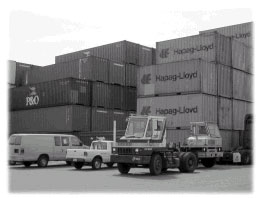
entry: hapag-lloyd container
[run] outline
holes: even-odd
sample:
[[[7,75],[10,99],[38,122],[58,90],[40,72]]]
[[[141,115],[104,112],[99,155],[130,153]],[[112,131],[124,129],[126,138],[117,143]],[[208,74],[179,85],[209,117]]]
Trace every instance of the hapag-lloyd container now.
[[[79,104],[86,106],[91,106],[91,82],[83,80],[76,79],[70,78],[66,78],[68,79],[63,79],[59,80],[40,83],[29,86],[24,86],[10,89],[10,110],[17,110],[37,108],[65,105]]]
[[[232,87],[233,83],[232,68],[230,67],[219,64],[216,65],[217,71],[217,82],[218,96],[226,97],[228,98],[232,98],[233,92]]]
[[[126,86],[135,87],[137,86],[137,70],[138,66],[131,64],[126,64],[126,79],[125,77],[126,82]]]
[[[117,84],[120,85],[125,86],[125,64],[121,64],[114,62],[110,62],[109,69],[109,83],[113,84]]]
[[[234,68],[245,71],[246,72],[251,73],[253,72],[252,57],[252,48],[247,46],[244,44],[234,40],[233,42],[232,40],[232,64]]]
[[[248,101],[252,101],[252,81],[253,75],[237,70],[233,69],[233,97],[234,99],[238,99]]]
[[[195,59],[197,60],[192,60],[175,62],[158,65],[147,66],[138,68],[138,79],[137,77],[138,96],[157,95],[161,95],[181,93],[206,93],[214,95],[217,95],[217,69],[215,64],[204,61],[200,59]]]
[[[104,58],[121,63],[129,63],[139,65],[151,65],[152,63],[152,48],[151,48],[134,43],[127,41],[119,41],[121,42],[117,42],[88,49],[78,51],[62,55],[56,56],[55,59],[55,63],[65,62],[73,60],[78,59],[84,58],[90,55],[91,55]]]
[[[109,61],[98,57],[91,56],[86,58],[78,60],[74,60],[72,61],[59,63],[52,65],[43,67],[39,69],[28,72],[27,77],[27,84],[32,84],[49,81],[66,78],[70,77],[87,80],[107,82],[108,84],[108,73]]]
[[[219,63],[224,65],[231,66],[231,39],[216,33],[213,33],[208,35],[198,35],[181,38],[164,41],[158,42],[156,44],[156,60],[157,64],[169,63],[171,62],[187,60],[196,59],[200,58],[209,62]]]
[[[190,122],[201,121],[209,121],[217,123],[217,97],[203,94],[191,94],[189,95],[163,96],[159,97],[139,98],[137,100],[137,114],[142,115],[163,115],[167,117],[167,128],[186,127],[190,127]]]
[[[253,46],[253,34],[252,29],[253,23],[251,22],[247,22],[249,23],[245,23],[228,26],[212,29],[208,30],[204,30],[199,32],[201,34],[205,34],[213,32],[217,32],[223,35],[230,37],[239,41],[249,46]]]
[[[233,129],[236,130],[244,130],[244,127],[245,119],[248,114],[252,114],[252,107],[253,103],[249,102],[242,101],[238,100],[233,100]]]
[[[166,143],[169,144],[176,145],[176,146],[180,145],[178,144],[183,145],[185,141],[191,134],[191,133],[190,129],[181,130],[179,129],[180,130],[174,129],[167,129],[166,138]]]
[[[14,111],[10,112],[10,133],[43,132],[55,132],[62,133],[66,132],[83,131],[90,131],[90,108],[88,107],[76,105],[70,105],[68,106],[64,106],[44,108],[34,109],[28,110]]]
[[[232,114],[233,110],[232,105],[232,99],[225,98],[221,97],[218,97],[218,124],[220,129],[232,129],[232,120],[233,116]]]

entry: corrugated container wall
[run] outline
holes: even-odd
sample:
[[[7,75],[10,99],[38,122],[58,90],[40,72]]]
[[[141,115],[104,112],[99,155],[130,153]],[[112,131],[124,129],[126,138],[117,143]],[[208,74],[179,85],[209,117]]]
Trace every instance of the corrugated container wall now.
[[[232,72],[232,68],[230,67],[219,64],[216,65],[217,69],[217,74],[218,82],[217,87],[218,91],[218,95],[223,97],[232,98],[233,92],[232,87],[233,81]]]
[[[218,124],[220,129],[232,129],[233,125],[232,127],[232,100],[230,99],[219,97],[218,100]]]
[[[109,62],[108,60],[96,57],[90,56],[90,57],[79,60],[72,60],[74,61],[60,63],[53,65],[42,67],[41,69],[35,70],[28,72],[27,79],[27,84],[32,84],[49,81],[71,77],[81,79],[89,80],[107,82],[108,84],[108,68]]]
[[[170,62],[187,60],[196,59],[200,58],[209,62],[214,62],[229,66],[231,66],[231,39],[221,35],[213,33],[213,34],[201,36],[202,35],[197,35],[193,36],[158,42],[156,44],[156,58],[157,64],[169,63]]]
[[[91,131],[111,131],[112,129],[113,124],[112,123],[112,111],[107,109],[99,108],[92,108],[92,112],[91,127]]]
[[[126,79],[125,77],[126,82],[126,86],[135,87],[137,86],[137,70],[138,66],[130,64],[126,64]]]
[[[238,99],[248,101],[252,101],[252,79],[253,75],[237,70],[233,69],[233,97],[234,99]]]
[[[206,62],[199,59],[194,60],[175,62],[165,64],[141,67],[138,68],[138,77],[137,81],[138,89],[138,96],[159,95],[173,94],[182,93],[206,93],[216,95],[217,93],[217,85],[216,64]]]
[[[9,60],[8,63],[8,84],[14,85],[15,84],[16,74],[16,62],[14,61]]]
[[[10,112],[10,132],[15,133],[24,132],[22,133],[31,132],[61,132],[86,131],[90,131],[90,108],[88,107],[72,105],[73,106],[64,106],[45,108],[34,109],[28,110],[14,111]]]
[[[244,126],[245,118],[247,114],[252,114],[252,103],[238,100],[233,100],[233,129],[236,130],[244,130]]]
[[[147,49],[153,49],[148,47],[142,46],[138,44],[126,41],[119,41],[121,42],[117,42],[92,48],[79,51],[66,54],[57,56],[55,58],[55,63],[70,61],[72,60],[84,58],[91,55],[104,58],[121,63],[129,63],[137,65],[148,65],[152,63],[152,50],[149,51],[151,52],[143,52],[142,49],[143,47]],[[146,57],[151,57],[149,61],[149,58]]]
[[[112,86],[108,84],[100,82],[93,82],[92,89],[92,106],[97,107],[99,107],[110,108],[111,88]]]
[[[24,86],[10,89],[10,110],[17,110],[37,108],[56,106],[65,105],[78,104],[87,106],[91,106],[91,83],[87,81],[69,78],[68,79],[64,79],[53,81],[46,82],[35,84],[31,86]]]
[[[128,87],[126,87],[125,90],[125,99],[126,97],[125,101],[126,105],[125,106],[127,107],[125,107],[127,111],[136,111],[137,107],[137,92],[136,88]]]
[[[120,111],[116,110],[112,112],[112,130],[113,128],[113,122],[115,119],[116,123],[116,130],[126,130],[126,123],[127,125],[126,118],[126,112],[124,111]]]
[[[245,45],[244,44],[237,41],[232,41],[232,63],[233,67],[237,69],[242,70],[249,73],[253,73],[252,56],[252,48]]]
[[[117,84],[120,85],[125,86],[125,66],[126,65],[113,62],[110,62],[109,69],[109,83],[113,84]]]
[[[215,31],[221,34],[235,39],[249,46],[253,46],[253,32],[252,28],[253,24],[252,22],[247,22],[249,23],[244,23],[230,26],[222,27],[208,30],[200,31],[200,34],[204,34],[208,33],[215,32]]]
[[[190,127],[190,122],[202,121],[206,121],[217,122],[217,98],[213,96],[202,94],[192,94],[188,95],[167,96],[143,98],[137,98],[137,114],[144,115],[163,115],[167,117],[167,128],[186,127]]]
[[[124,110],[125,108],[125,87],[117,85],[113,85],[111,86],[110,87],[110,101],[109,99],[110,103],[109,108],[116,109]]]
[[[183,145],[185,141],[191,134],[189,129],[185,130],[180,130],[172,129],[168,129],[166,135],[167,135],[166,142],[168,144],[172,144],[177,146],[180,145],[178,144]]]
[[[239,131],[225,130],[220,130],[220,132],[222,139],[222,147],[223,151],[232,151],[238,147],[239,145]]]

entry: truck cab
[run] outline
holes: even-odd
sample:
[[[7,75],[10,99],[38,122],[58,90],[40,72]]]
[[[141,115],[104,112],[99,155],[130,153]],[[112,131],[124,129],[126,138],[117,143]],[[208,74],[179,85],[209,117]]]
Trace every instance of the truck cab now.
[[[214,166],[217,158],[223,157],[222,144],[222,140],[218,127],[215,123],[209,122],[191,122],[191,133],[190,137],[187,138],[185,142],[179,149],[183,152],[191,152],[195,153],[198,158],[204,166],[209,168],[210,167]]]
[[[151,175],[158,175],[162,172],[164,172],[169,168],[179,168],[181,172],[193,172],[197,166],[197,158],[193,153],[189,152],[180,154],[175,148],[169,147],[166,143],[166,117],[160,116],[130,116],[128,119],[128,124],[124,136],[113,146],[111,159],[113,163],[118,163],[118,169],[121,174],[127,174],[132,167],[136,168],[140,167],[149,168]]]
[[[80,169],[85,165],[92,166],[93,169],[100,169],[102,165],[102,163],[106,164],[108,167],[112,167],[113,165],[110,158],[111,154],[112,147],[114,142],[112,141],[104,140],[103,138],[99,138],[101,139],[92,142],[90,148],[88,149],[68,149],[67,152],[66,157],[66,161],[72,163],[76,169]]]

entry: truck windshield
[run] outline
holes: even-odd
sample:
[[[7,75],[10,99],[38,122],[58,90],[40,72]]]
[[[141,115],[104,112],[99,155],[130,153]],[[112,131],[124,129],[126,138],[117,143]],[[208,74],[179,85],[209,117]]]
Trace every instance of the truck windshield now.
[[[146,118],[131,118],[128,123],[128,124],[125,134],[126,137],[135,137],[140,138],[144,136],[145,130],[147,124],[147,120],[149,119]]]

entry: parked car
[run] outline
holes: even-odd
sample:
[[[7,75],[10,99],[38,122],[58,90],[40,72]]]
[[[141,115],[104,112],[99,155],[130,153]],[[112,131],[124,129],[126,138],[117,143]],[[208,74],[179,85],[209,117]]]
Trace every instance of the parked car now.
[[[72,135],[56,134],[12,134],[9,139],[9,164],[22,163],[25,167],[29,167],[32,164],[37,163],[39,167],[46,167],[49,161],[66,161],[66,153],[67,149],[76,148],[87,148],[77,137]]]

